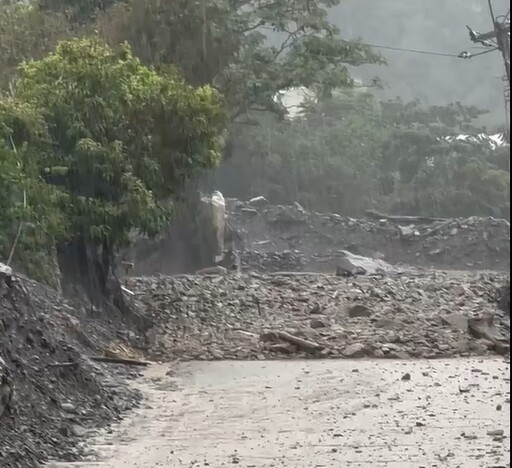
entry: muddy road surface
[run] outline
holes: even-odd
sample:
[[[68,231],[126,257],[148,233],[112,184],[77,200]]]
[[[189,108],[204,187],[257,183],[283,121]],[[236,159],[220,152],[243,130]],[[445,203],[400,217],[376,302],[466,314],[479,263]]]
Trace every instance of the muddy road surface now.
[[[145,395],[145,403],[108,434],[100,435],[90,443],[97,454],[91,460],[77,464],[49,463],[48,468],[152,468],[161,467],[184,468],[203,467],[286,468],[387,467],[399,468],[442,467],[510,467],[510,419],[509,364],[502,359],[467,359],[463,360],[411,361],[333,361],[205,362],[152,366],[136,384]]]

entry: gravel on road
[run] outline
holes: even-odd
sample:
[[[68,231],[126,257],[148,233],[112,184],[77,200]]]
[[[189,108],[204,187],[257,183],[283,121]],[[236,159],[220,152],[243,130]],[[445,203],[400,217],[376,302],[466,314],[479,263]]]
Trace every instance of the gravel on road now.
[[[178,468],[239,466],[246,468],[328,468],[357,467],[372,468],[451,467],[468,468],[510,467],[510,397],[509,364],[502,359],[464,359],[466,360],[363,361],[190,362],[178,365],[156,365],[148,370],[144,378],[135,384],[145,396],[144,405],[112,432],[95,439],[99,457],[76,465],[50,464],[47,468],[145,468],[168,467]]]

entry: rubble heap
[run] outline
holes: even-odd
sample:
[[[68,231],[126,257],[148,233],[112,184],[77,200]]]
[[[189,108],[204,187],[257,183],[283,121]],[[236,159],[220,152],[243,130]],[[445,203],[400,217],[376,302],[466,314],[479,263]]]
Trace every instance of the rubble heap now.
[[[263,197],[247,202],[229,199],[227,203],[229,226],[234,231],[233,242],[234,248],[242,251],[242,264],[248,269],[258,271],[284,271],[286,266],[293,271],[334,272],[340,251],[381,259],[393,264],[405,264],[429,268],[457,270],[489,270],[510,271],[510,224],[506,220],[490,218],[444,219],[413,217],[395,217],[369,212],[367,217],[357,219],[331,214],[308,212],[297,204],[293,206],[272,206]],[[283,255],[287,261],[283,263]]]
[[[110,368],[106,370],[90,361],[88,356],[97,352],[93,343],[101,347],[101,337],[95,334],[76,318],[78,311],[65,302],[53,291],[25,278],[15,275],[4,265],[0,264],[0,466],[4,468],[19,468],[39,466],[39,462],[52,458],[70,461],[79,457],[84,451],[78,443],[91,429],[111,424],[119,420],[121,413],[137,404],[138,395],[123,387],[124,379],[132,374]]]
[[[362,276],[347,278],[329,275],[296,273],[269,275],[239,274],[137,278],[129,279],[127,285],[135,293],[140,306],[156,325],[149,333],[152,354],[160,358],[203,359],[254,359],[294,357],[347,358],[363,357],[400,358],[436,358],[467,355],[505,354],[508,350],[509,317],[497,308],[496,290],[504,281],[503,274],[451,273],[427,271],[405,274]]]

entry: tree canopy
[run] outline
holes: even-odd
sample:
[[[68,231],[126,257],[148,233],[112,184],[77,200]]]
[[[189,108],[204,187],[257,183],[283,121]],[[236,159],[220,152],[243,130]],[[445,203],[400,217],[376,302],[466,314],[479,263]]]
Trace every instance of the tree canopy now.
[[[127,242],[130,231],[136,229],[151,235],[164,228],[170,219],[173,201],[177,199],[184,184],[200,170],[213,167],[219,160],[222,148],[221,135],[226,122],[221,96],[209,86],[196,87],[188,86],[177,73],[159,73],[141,64],[127,45],[112,49],[97,38],[64,41],[44,59],[25,63],[21,66],[14,98],[1,100],[0,126],[3,130],[3,163],[6,169],[0,190],[20,200],[19,190],[11,190],[10,185],[22,185],[27,178],[38,186],[49,187],[59,195],[54,206],[65,222],[66,242],[77,241],[112,252]],[[36,128],[18,115],[21,109],[38,124]],[[30,199],[34,187],[26,186]],[[17,161],[26,155],[26,161]]]

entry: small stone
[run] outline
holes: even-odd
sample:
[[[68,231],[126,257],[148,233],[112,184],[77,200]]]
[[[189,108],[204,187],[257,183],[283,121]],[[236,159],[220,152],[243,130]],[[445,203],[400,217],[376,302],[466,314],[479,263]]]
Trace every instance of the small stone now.
[[[405,373],[401,378],[402,381],[409,381],[411,380],[411,376],[410,373]]]
[[[504,430],[500,429],[493,429],[495,430],[491,430],[487,431],[487,435],[493,437],[500,437],[504,435]]]
[[[373,353],[373,356],[377,358],[382,358],[386,355],[384,353],[381,349],[376,349]]]
[[[310,309],[309,314],[313,315],[317,315],[321,313],[321,308],[319,304],[315,304],[311,310]]]
[[[76,407],[72,404],[68,402],[65,402],[61,404],[61,409],[69,413],[75,413],[76,411]]]
[[[314,329],[325,328],[328,326],[325,322],[320,319],[314,319],[310,321],[310,327]]]
[[[76,425],[71,426],[71,432],[74,436],[79,437],[84,437],[87,435],[87,431],[84,427],[74,424]]]
[[[372,314],[372,310],[366,306],[361,304],[355,304],[348,309],[348,316],[351,318],[366,318],[371,317]]]

